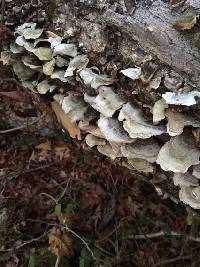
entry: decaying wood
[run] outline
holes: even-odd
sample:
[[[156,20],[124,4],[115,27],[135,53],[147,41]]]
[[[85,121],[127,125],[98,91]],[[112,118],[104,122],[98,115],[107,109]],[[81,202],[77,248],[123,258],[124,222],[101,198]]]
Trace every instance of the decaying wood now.
[[[86,20],[95,23],[101,24],[99,25],[116,27],[122,34],[127,33],[133,40],[138,42],[139,45],[149,51],[163,64],[171,67],[181,74],[186,76],[195,86],[200,87],[200,81],[199,77],[200,73],[200,54],[199,47],[196,47],[195,37],[197,39],[199,28],[190,31],[180,32],[173,28],[173,24],[175,20],[188,14],[198,15],[200,8],[200,1],[187,1],[186,5],[184,9],[172,7],[168,1],[156,0],[154,1],[142,1],[145,3],[140,5],[134,10],[133,14],[120,14],[110,9],[105,9],[99,13],[99,10],[94,8],[99,6],[98,2],[93,1],[94,3],[93,8],[79,19],[81,17],[74,17],[68,11],[74,12],[70,9],[60,9],[66,19],[74,20],[75,23]],[[86,9],[90,6],[91,8],[91,1],[86,0],[81,8]],[[151,27],[158,29],[155,31],[151,31]],[[84,31],[84,23],[81,30]]]

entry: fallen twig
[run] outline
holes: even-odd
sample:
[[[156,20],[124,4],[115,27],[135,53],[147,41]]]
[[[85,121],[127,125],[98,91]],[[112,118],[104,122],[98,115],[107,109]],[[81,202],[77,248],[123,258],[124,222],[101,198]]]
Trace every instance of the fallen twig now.
[[[0,130],[0,134],[5,134],[6,133],[15,131],[23,129],[33,124],[38,122],[38,121],[44,117],[44,115],[41,116],[35,120],[29,123],[28,123],[25,125],[20,126],[13,128],[5,130]]]
[[[161,266],[175,262],[180,260],[191,259],[191,256],[181,256],[177,257],[170,259],[165,260],[158,263],[154,264],[154,266]]]
[[[96,258],[93,252],[90,248],[86,241],[80,236],[75,232],[67,226],[65,224],[64,228],[66,231],[71,233],[82,241],[86,248],[90,253],[94,261],[95,260],[96,262]]]
[[[20,126],[13,128],[5,130],[1,130],[0,133],[1,134],[3,134],[15,131],[23,129],[27,127],[27,125],[22,125],[24,126]]]
[[[169,234],[162,231],[159,231],[159,232],[148,234],[134,235],[130,235],[127,239],[139,240],[142,239],[151,239],[160,237],[165,236],[171,236],[184,237],[188,240],[190,240],[196,242],[200,242],[200,237],[194,237],[190,235],[186,236],[184,234],[175,232],[173,231],[170,233]]]
[[[48,234],[50,231],[49,229],[47,232],[46,230],[43,234],[36,238],[34,238],[23,243],[13,248],[7,249],[3,250],[5,249],[0,250],[0,252],[5,252],[14,251],[15,249],[17,250],[21,248],[34,242],[38,241]]]

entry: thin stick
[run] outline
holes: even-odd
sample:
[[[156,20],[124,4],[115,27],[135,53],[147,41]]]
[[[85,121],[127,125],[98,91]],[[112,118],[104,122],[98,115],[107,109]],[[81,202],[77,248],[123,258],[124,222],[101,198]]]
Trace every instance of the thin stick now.
[[[57,256],[56,263],[55,262],[55,267],[59,267],[60,260],[60,256]]]
[[[20,130],[28,126],[24,125],[22,126],[20,126],[13,128],[5,130],[1,130],[0,133],[1,134],[3,134],[15,131]]]
[[[45,231],[43,234],[36,238],[34,238],[25,242],[20,245],[19,245],[14,248],[7,249],[3,250],[0,250],[2,252],[14,251],[16,249],[18,250],[19,249],[34,242],[38,241],[48,234],[50,231],[49,229],[49,231]]]
[[[82,238],[75,232],[68,227],[69,226],[64,226],[65,230],[71,233],[81,240],[86,247],[87,249],[90,253],[94,261],[95,259],[96,261],[96,258],[93,252],[88,245],[86,241]]]
[[[0,134],[5,134],[6,133],[15,131],[23,129],[33,124],[38,122],[38,121],[44,117],[44,115],[41,116],[35,120],[31,122],[26,124],[26,125],[19,126],[11,129],[3,130],[0,131]]]
[[[146,238],[151,239],[156,238],[164,236],[171,236],[184,237],[184,234],[179,233],[175,232],[172,231],[171,233],[167,234],[162,231],[158,232],[149,234],[141,235],[132,235],[127,238],[130,239],[138,240],[143,239],[148,239]],[[186,239],[196,242],[200,242],[200,237],[186,236],[185,235]]]
[[[180,260],[191,259],[191,256],[181,256],[183,257],[180,256],[178,257],[162,261],[158,263],[154,264],[154,266],[161,266],[171,263],[175,262]]]

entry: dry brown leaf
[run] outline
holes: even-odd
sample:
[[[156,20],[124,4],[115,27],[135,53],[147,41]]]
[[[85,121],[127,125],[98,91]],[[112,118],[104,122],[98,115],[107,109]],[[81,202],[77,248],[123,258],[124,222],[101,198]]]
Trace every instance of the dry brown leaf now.
[[[61,233],[61,232],[58,228],[54,227],[53,227],[48,235],[49,243],[49,248],[48,246],[49,251],[50,251],[57,256],[61,257],[66,256],[71,256],[73,253],[72,241],[71,240],[66,234]]]
[[[55,149],[55,157],[59,159],[59,160],[63,160],[69,158],[70,154],[70,151],[68,147],[64,144],[60,144],[56,146]]]
[[[70,212],[64,212],[66,213],[62,213],[59,217],[59,220],[61,224],[66,225],[70,228],[73,226],[74,222],[76,219],[76,215],[74,213]]]
[[[81,140],[81,134],[80,130],[77,125],[76,123],[72,123],[67,114],[65,114],[60,105],[55,101],[51,102],[52,108],[56,115],[58,120],[62,125],[69,133],[72,138],[78,138],[76,139]]]
[[[48,151],[51,150],[51,144],[49,140],[48,140],[45,142],[40,144],[35,147],[36,149],[44,151]]]
[[[50,37],[54,38],[59,37],[58,35],[53,32],[49,31],[46,31],[47,36]]]
[[[35,147],[36,150],[31,157],[32,160],[35,160],[40,162],[48,160],[50,160],[51,156],[50,154],[51,150],[51,144],[49,140],[48,140],[45,142],[40,144]]]

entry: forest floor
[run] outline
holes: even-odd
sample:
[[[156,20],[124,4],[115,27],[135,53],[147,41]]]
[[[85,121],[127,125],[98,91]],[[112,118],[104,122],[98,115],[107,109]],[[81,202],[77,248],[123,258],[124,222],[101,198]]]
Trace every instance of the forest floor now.
[[[188,226],[188,217],[185,207],[176,204],[167,197],[160,198],[151,184],[140,178],[131,174],[129,170],[123,167],[116,166],[104,157],[85,147],[83,141],[74,141],[64,142],[54,138],[45,138],[37,134],[29,132],[25,129],[8,132],[4,131],[6,126],[2,124],[0,138],[0,266],[11,267],[23,266],[36,267],[67,267],[78,266],[82,267],[97,266],[143,266],[147,267],[162,266],[199,266],[200,258],[196,252],[200,247],[200,239],[189,238],[199,233],[199,223],[193,221],[192,226]],[[12,107],[14,101],[11,96],[0,96],[1,105],[5,104]],[[13,90],[14,84],[5,83]]]
[[[124,267],[136,266],[143,267],[166,266],[197,267],[200,263],[200,239],[195,237],[199,232],[199,222],[189,217],[184,206],[177,205],[165,195],[161,198],[157,193],[153,185],[139,176],[131,174],[129,170],[124,167],[116,166],[104,157],[85,147],[83,141],[72,141],[64,142],[54,138],[46,138],[36,133],[32,133],[24,129],[13,131],[6,131],[9,127],[2,122],[0,113],[0,267],[85,267],[109,267],[113,266]],[[13,109],[15,102],[20,101],[20,88],[12,81],[4,83],[4,78],[10,76],[0,67],[0,91],[13,92],[7,96],[0,94],[0,106],[5,105]],[[1,47],[10,39],[11,35],[6,28],[0,27]]]

